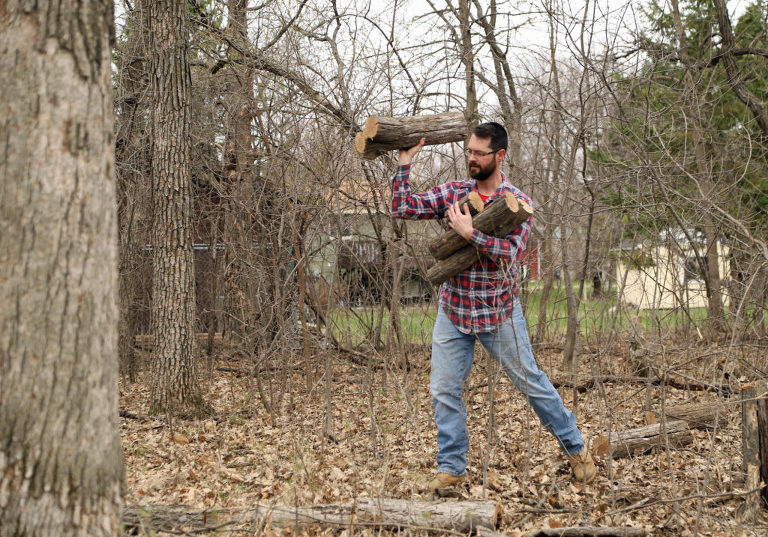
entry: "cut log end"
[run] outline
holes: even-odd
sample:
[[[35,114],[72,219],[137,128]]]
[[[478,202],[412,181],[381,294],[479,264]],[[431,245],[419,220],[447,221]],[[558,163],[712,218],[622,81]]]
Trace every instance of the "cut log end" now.
[[[463,205],[468,205],[470,209],[470,214],[474,216],[481,212],[484,207],[484,203],[480,195],[476,192],[470,192],[466,197],[459,202],[461,207],[463,208]]]
[[[374,139],[378,133],[379,121],[377,117],[372,116],[367,119],[361,134],[363,134],[366,139]]]

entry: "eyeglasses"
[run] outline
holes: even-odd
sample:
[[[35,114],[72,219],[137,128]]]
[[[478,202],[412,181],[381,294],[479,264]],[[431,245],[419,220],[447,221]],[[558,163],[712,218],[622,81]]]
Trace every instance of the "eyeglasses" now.
[[[485,152],[469,149],[465,149],[465,154],[469,157],[473,157],[473,156],[478,158],[483,157],[490,155],[499,151],[500,150],[496,150]]]

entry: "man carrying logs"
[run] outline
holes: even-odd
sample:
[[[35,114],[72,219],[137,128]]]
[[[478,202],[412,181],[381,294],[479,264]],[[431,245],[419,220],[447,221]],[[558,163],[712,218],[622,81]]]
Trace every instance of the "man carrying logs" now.
[[[565,408],[561,398],[546,375],[537,367],[518,297],[517,270],[515,265],[525,248],[532,223],[532,215],[510,233],[495,237],[473,228],[473,218],[465,204],[461,209],[458,201],[472,192],[477,192],[487,207],[492,201],[509,193],[530,208],[531,200],[509,182],[500,167],[507,149],[507,133],[499,123],[484,123],[474,129],[466,148],[470,179],[442,184],[423,193],[412,194],[409,183],[410,167],[413,157],[424,146],[424,139],[409,149],[399,151],[399,166],[393,182],[392,212],[395,217],[413,219],[447,218],[450,227],[477,250],[477,260],[468,268],[447,279],[441,286],[438,312],[433,332],[430,388],[438,433],[437,475],[427,483],[427,490],[433,493],[461,483],[466,475],[468,441],[463,386],[469,375],[473,361],[475,341],[479,340],[500,364],[514,385],[525,395],[545,428],[553,434],[572,467],[574,479],[590,483],[596,472],[594,463],[571,412]]]

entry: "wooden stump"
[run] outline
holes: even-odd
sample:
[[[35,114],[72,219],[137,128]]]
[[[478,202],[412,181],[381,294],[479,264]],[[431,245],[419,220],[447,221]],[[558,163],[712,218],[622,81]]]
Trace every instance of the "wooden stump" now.
[[[363,158],[373,159],[388,151],[396,149],[405,149],[415,146],[421,138],[425,138],[425,145],[430,145],[461,141],[465,140],[467,133],[467,125],[463,113],[444,113],[440,114],[405,117],[400,118],[381,116],[373,116],[369,117],[362,131],[356,135],[354,145]]]
[[[469,267],[481,257],[477,249],[456,233],[451,230],[429,246],[434,256],[449,254],[446,258],[440,260],[427,271],[427,281],[434,285],[438,285]],[[517,199],[509,192],[489,204],[473,221],[473,226],[487,234],[501,238],[505,237],[511,233],[533,214],[533,210],[528,204]],[[459,250],[455,249],[458,244]]]
[[[757,381],[744,386],[742,390],[742,425],[743,469],[746,474],[746,490],[755,492],[746,496],[744,508],[744,518],[748,521],[758,520],[760,513],[768,502],[768,496],[764,487],[764,483],[768,482],[768,384],[764,381]]]

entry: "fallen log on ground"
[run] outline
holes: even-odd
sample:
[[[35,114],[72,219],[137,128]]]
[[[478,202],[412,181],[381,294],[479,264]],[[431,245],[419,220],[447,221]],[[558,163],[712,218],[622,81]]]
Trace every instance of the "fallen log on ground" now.
[[[664,413],[668,421],[683,420],[692,428],[697,429],[712,429],[716,426],[721,427],[728,425],[729,419],[727,408],[724,404],[712,403],[689,403],[679,405],[669,406],[664,409]],[[655,413],[658,419],[661,420],[661,411],[656,411]]]
[[[431,145],[452,142],[465,141],[467,134],[467,124],[463,113],[444,113],[440,114],[405,117],[400,118],[381,116],[373,116],[369,117],[362,131],[356,135],[354,144],[356,149],[362,157],[371,160],[390,150],[410,148],[418,144],[421,138],[425,138],[425,145]]]
[[[490,203],[488,207],[479,214],[473,218],[473,227],[484,233],[492,235],[506,225],[514,225],[513,230],[525,221],[533,212],[530,206],[514,197],[510,192]],[[468,242],[451,228],[428,245],[429,251],[435,259],[442,260],[449,257],[455,252],[466,246]],[[499,201],[503,198],[504,202]]]
[[[647,453],[656,447],[664,448],[668,445],[672,447],[680,447],[692,442],[693,436],[686,422],[678,420],[655,424],[628,430],[612,432],[607,436],[608,455],[614,459],[641,455]],[[606,437],[599,437],[594,443],[604,445]]]
[[[570,380],[566,379],[553,379],[552,383],[555,388],[568,388],[575,389],[580,392],[583,392],[593,388],[599,383],[620,383],[638,385],[647,385],[658,386],[662,384],[663,379],[656,377],[652,378],[637,376],[612,376],[591,377],[581,377],[582,382],[575,384]],[[726,385],[714,385],[697,381],[688,377],[683,380],[668,377],[664,380],[665,385],[673,387],[677,389],[695,391],[707,391],[720,394],[726,397],[730,396],[732,392],[731,388]]]
[[[646,529],[637,527],[562,527],[560,528],[550,528],[533,530],[525,533],[522,537],[639,537],[647,535]]]
[[[123,523],[127,529],[145,527],[154,531],[209,530],[226,526],[265,524],[281,527],[318,526],[327,525],[346,526],[357,525],[392,528],[408,528],[444,531],[448,530],[465,533],[475,530],[480,527],[495,529],[500,521],[502,508],[494,502],[486,500],[473,500],[453,502],[431,501],[415,501],[380,498],[361,498],[354,502],[304,507],[292,507],[259,505],[246,509],[213,508],[201,510],[186,506],[154,505],[132,505],[125,508],[123,515]]]
[[[505,237],[511,233],[533,214],[533,209],[527,204],[517,199],[509,192],[489,204],[477,218],[483,217],[489,219],[489,230],[486,234],[501,238]],[[434,285],[438,285],[469,267],[480,258],[480,254],[474,246],[468,245],[455,252],[445,259],[440,260],[427,271],[427,281]],[[463,238],[459,237],[462,241],[466,242]]]

